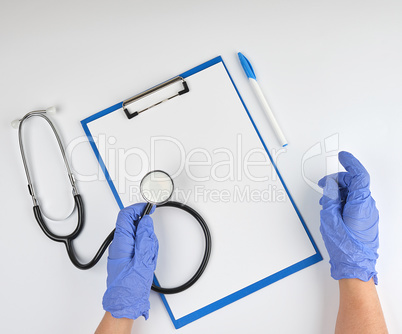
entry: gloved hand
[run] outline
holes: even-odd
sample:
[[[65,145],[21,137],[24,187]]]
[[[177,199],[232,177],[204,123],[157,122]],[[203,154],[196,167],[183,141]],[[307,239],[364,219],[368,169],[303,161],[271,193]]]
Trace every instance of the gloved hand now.
[[[378,282],[375,266],[378,256],[377,251],[379,244],[378,230],[379,214],[369,188],[370,180],[369,174],[363,166],[352,154],[343,151],[339,153],[339,160],[347,172],[342,172],[326,176],[319,181],[319,186],[323,188],[323,195],[320,201],[322,206],[320,230],[330,257],[331,275],[336,280],[344,278],[357,278],[363,281],[368,281],[373,278],[376,285]]]
[[[103,298],[103,306],[104,310],[110,312],[114,318],[126,318],[135,319],[142,315],[148,320],[150,306],[149,299],[150,291],[156,266],[158,250],[158,241],[154,232],[153,223],[152,219],[148,214],[139,221],[140,216],[144,211],[146,203],[139,203],[120,210],[117,220],[113,241],[109,248],[109,254],[107,266],[108,277],[107,278],[107,289]],[[155,206],[151,211],[151,213],[155,210]]]

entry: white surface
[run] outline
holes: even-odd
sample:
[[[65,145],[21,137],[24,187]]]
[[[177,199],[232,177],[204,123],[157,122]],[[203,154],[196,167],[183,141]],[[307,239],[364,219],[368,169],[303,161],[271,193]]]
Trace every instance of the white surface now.
[[[0,150],[2,155],[1,174],[1,220],[0,249],[2,256],[0,300],[2,318],[0,333],[92,333],[102,317],[101,299],[105,289],[106,259],[90,271],[82,272],[70,265],[62,245],[57,245],[46,238],[34,221],[15,130],[9,123],[29,111],[56,105],[60,111],[53,117],[66,144],[80,143],[72,152],[72,164],[75,171],[83,175],[77,184],[86,204],[88,217],[84,232],[76,242],[78,251],[88,260],[113,227],[118,209],[85,139],[79,120],[186,69],[221,54],[271,150],[278,151],[279,145],[268,125],[237,59],[237,52],[242,51],[252,61],[261,86],[289,141],[289,147],[278,154],[278,165],[303,216],[325,258],[319,263],[253,294],[181,329],[179,333],[333,333],[338,303],[337,283],[329,277],[328,257],[319,232],[319,194],[312,186],[332,166],[337,149],[346,149],[354,153],[368,169],[372,178],[372,192],[380,211],[379,292],[390,333],[402,332],[400,312],[402,305],[401,273],[402,233],[401,181],[402,106],[402,20],[402,5],[400,1],[249,1],[241,3],[230,1],[147,1],[58,1],[4,1],[0,14],[1,61],[0,66],[1,115]],[[134,333],[176,333],[159,297],[152,293],[150,320],[136,320]],[[69,188],[62,188],[65,200],[53,207],[69,211]],[[44,193],[50,180],[39,185]],[[57,188],[48,190],[58,195]]]
[[[184,202],[203,216],[209,226],[213,245],[210,260],[204,274],[194,286],[182,293],[165,296],[176,320],[187,315],[316,254],[308,236],[270,161],[222,62],[186,77],[190,92],[146,111],[138,117],[128,120],[121,108],[87,124],[105,165],[116,170],[111,177],[125,207],[141,200],[132,195],[139,193],[139,182],[137,176],[144,175],[143,169],[156,169],[165,171],[174,179],[175,191],[172,200]],[[197,268],[203,248],[188,247],[185,251],[178,240],[188,237],[181,228],[186,224],[191,224],[192,217],[174,212],[156,212],[154,218],[156,233],[161,244],[160,254],[164,257],[158,259],[156,275],[161,286],[176,286],[192,277]],[[118,158],[117,167],[114,155],[116,151],[124,153],[125,159]],[[165,221],[169,228],[160,228],[159,220]],[[112,137],[114,145],[103,145],[103,141],[109,143]],[[165,259],[175,259],[174,271],[171,262]],[[196,238],[204,239],[201,232]],[[163,247],[169,242],[171,247]]]

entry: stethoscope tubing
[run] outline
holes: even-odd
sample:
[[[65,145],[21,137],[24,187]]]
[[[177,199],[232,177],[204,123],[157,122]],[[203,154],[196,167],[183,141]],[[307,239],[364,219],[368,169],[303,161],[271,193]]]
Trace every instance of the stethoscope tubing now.
[[[177,287],[171,288],[164,288],[154,283],[152,286],[152,290],[163,294],[173,294],[181,292],[187,289],[197,282],[198,280],[204,272],[209,261],[210,256],[211,252],[211,245],[212,243],[211,238],[211,234],[207,224],[201,215],[196,211],[190,207],[182,203],[177,202],[173,201],[169,201],[156,207],[173,207],[181,209],[187,212],[191,215],[197,220],[201,227],[203,231],[205,239],[205,249],[204,253],[203,258],[199,267],[195,274],[185,283]]]
[[[79,194],[74,196],[78,215],[76,228],[71,234],[64,236],[57,235],[50,231],[42,216],[39,205],[33,207],[35,217],[40,227],[47,237],[54,241],[64,243],[70,260],[78,269],[85,270],[89,269],[96,265],[113,239],[115,230],[112,231],[104,241],[91,261],[85,264],[81,263],[78,259],[73,246],[73,241],[80,233],[84,225],[84,210],[81,196]],[[197,220],[203,231],[205,239],[205,249],[202,261],[196,273],[185,283],[177,287],[171,288],[165,288],[157,285],[156,280],[151,287],[153,291],[164,294],[173,294],[181,292],[187,289],[197,282],[205,270],[210,258],[211,250],[211,233],[205,221],[199,213],[190,207],[182,203],[171,201],[156,206],[158,207],[173,207],[181,209],[187,212]],[[150,205],[146,207],[142,216],[149,213],[147,207],[153,208],[151,203]],[[141,220],[137,223],[140,224]]]
[[[28,183],[28,189],[33,201],[33,210],[35,218],[45,235],[54,241],[64,243],[69,257],[72,263],[78,268],[84,270],[89,269],[96,265],[113,239],[114,233],[114,229],[104,241],[92,260],[87,263],[81,263],[78,259],[73,246],[73,241],[80,233],[84,226],[84,207],[82,199],[76,187],[74,178],[69,165],[61,139],[53,123],[45,114],[46,110],[38,110],[27,113],[20,121],[18,131],[20,151]],[[56,139],[63,159],[65,164],[66,170],[72,187],[72,191],[77,212],[77,225],[73,232],[67,235],[61,236],[54,233],[49,229],[43,217],[38,200],[37,200],[34,187],[31,179],[23,143],[22,134],[22,128],[25,121],[32,117],[40,117],[46,121],[51,128]]]

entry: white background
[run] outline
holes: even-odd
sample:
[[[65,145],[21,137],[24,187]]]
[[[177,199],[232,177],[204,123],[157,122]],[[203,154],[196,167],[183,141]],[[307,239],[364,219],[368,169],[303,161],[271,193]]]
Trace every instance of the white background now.
[[[56,105],[60,112],[54,119],[66,145],[79,140],[83,133],[79,120],[136,93],[221,54],[271,150],[279,149],[239,64],[236,53],[241,50],[253,63],[258,79],[289,141],[289,148],[278,157],[278,165],[303,216],[325,259],[319,263],[253,294],[179,330],[183,333],[333,333],[338,303],[337,283],[330,278],[327,254],[319,232],[319,194],[304,178],[315,182],[333,167],[333,158],[338,149],[349,150],[359,158],[371,174],[373,195],[380,211],[380,256],[377,266],[379,277],[378,290],[390,332],[402,332],[402,291],[400,286],[402,243],[400,179],[401,158],[402,54],[402,4],[398,1],[259,1],[239,3],[231,1],[64,1],[2,1],[0,15],[0,78],[1,220],[0,249],[2,266],[0,278],[0,333],[92,333],[102,317],[101,299],[105,289],[106,258],[90,271],[82,272],[70,265],[62,245],[55,244],[44,236],[34,220],[18,147],[17,132],[9,126],[11,121],[31,110]],[[87,208],[87,225],[77,243],[77,250],[89,259],[114,224],[118,208],[106,183],[96,178],[92,181],[84,180],[78,184]],[[63,186],[62,163],[52,163],[45,156],[37,174],[38,192],[55,192],[47,202],[52,214],[67,213],[71,206],[68,189]],[[176,333],[158,295],[151,293],[151,313],[148,322],[140,319],[135,322],[133,333]],[[80,174],[95,175],[98,167],[89,145],[84,142],[74,150],[71,158],[74,170]],[[55,167],[49,171],[43,162]],[[39,138],[33,151],[38,151]]]

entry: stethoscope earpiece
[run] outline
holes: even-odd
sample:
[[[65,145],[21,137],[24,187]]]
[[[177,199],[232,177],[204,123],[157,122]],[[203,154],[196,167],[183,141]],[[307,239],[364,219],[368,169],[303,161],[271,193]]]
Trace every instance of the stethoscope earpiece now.
[[[51,114],[52,115],[56,113],[57,111],[56,107],[54,106],[52,106],[48,108],[47,107],[46,112],[47,114]]]
[[[18,129],[20,123],[20,119],[15,119],[17,120],[13,120],[11,123],[11,125],[14,129]]]

